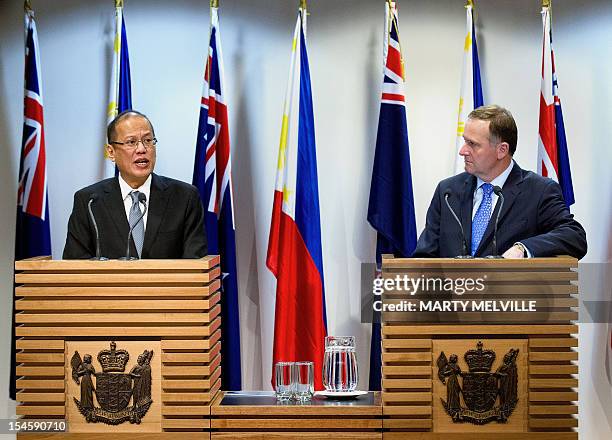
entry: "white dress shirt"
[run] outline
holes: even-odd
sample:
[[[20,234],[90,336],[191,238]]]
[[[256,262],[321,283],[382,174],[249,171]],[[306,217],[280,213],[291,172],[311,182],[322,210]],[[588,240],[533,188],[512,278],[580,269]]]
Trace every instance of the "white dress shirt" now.
[[[119,183],[127,220],[129,225],[129,215],[132,205],[132,199],[130,193],[133,191],[138,191],[142,193],[146,196],[146,201],[148,206],[150,199],[150,190],[152,177],[149,175],[145,182],[139,188],[135,189],[129,186],[123,179],[119,173]],[[148,217],[148,209],[143,218],[143,224],[146,232],[147,219]],[[145,206],[143,203],[140,203],[141,212],[144,212]]]

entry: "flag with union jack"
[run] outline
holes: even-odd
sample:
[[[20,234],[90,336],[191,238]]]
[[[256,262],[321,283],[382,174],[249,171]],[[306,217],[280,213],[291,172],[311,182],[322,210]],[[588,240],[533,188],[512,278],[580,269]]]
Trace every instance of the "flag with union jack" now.
[[[538,173],[545,177],[549,177],[558,182],[561,187],[565,202],[568,208],[575,202],[565,130],[561,103],[558,93],[558,86],[552,42],[551,14],[550,7],[546,6],[542,8],[543,32],[542,73],[540,101],[539,128],[538,157]]]
[[[221,348],[222,390],[241,390],[241,369],[238,288],[231,171],[231,162],[228,113],[223,87],[224,79],[223,59],[220,40],[218,7],[211,7],[211,19],[210,40],[205,70],[200,110],[193,178],[193,183],[199,190],[205,211],[205,223],[209,254],[219,254],[221,259],[222,282],[221,311],[222,341]]]
[[[33,10],[27,9],[25,16],[25,53],[24,118],[17,198],[15,260],[39,256],[51,255],[51,248],[47,186],[47,179],[42,86],[38,39]],[[15,399],[15,367],[14,324],[13,327],[13,357],[10,386],[10,396]]]
[[[377,232],[376,258],[377,266],[380,267],[382,254],[389,253],[401,257],[409,257],[415,249],[417,240],[407,123],[404,87],[404,66],[399,37],[397,10],[393,1],[385,4],[386,14],[386,22],[384,54],[384,74],[375,153],[368,208],[367,220]],[[381,353],[380,324],[374,322],[372,328],[369,390],[381,390]]]

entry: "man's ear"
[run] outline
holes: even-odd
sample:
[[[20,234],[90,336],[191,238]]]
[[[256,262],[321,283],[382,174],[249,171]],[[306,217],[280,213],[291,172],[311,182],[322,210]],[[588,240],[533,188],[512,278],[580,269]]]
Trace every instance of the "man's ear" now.
[[[503,159],[504,158],[508,155],[510,154],[510,148],[508,143],[506,142],[501,142],[497,147],[497,155],[499,160]]]
[[[110,144],[106,144],[105,147],[105,152],[106,157],[110,159],[111,161],[115,162],[115,152],[114,147]]]

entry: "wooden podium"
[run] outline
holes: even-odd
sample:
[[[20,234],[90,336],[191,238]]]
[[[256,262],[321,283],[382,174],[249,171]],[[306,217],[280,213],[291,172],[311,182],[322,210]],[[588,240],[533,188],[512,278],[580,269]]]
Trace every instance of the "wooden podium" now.
[[[210,437],[210,404],[220,389],[220,273],[218,256],[210,256],[197,260],[69,261],[40,258],[16,262],[16,332],[17,414],[27,419],[67,419],[68,434],[27,434],[26,439],[61,438],[97,440],[112,438],[139,439],[201,439]]]
[[[390,311],[382,314],[382,362],[383,439],[392,439],[506,440],[513,439],[577,440],[577,358],[578,308],[577,260],[569,257],[539,258],[524,260],[482,259],[396,259],[386,255],[383,259],[383,278],[396,279],[405,275],[415,279],[483,279],[484,290],[458,295],[440,290],[436,284],[428,292],[412,296],[404,290],[392,290],[383,295],[383,303],[397,305],[403,300],[412,302],[417,313]],[[466,309],[444,311],[428,309],[417,298],[436,301],[461,300],[474,307],[487,307],[492,311]],[[515,311],[493,311],[496,306],[514,304]],[[530,300],[536,311],[524,311]],[[425,307],[425,312],[418,312],[417,307]]]

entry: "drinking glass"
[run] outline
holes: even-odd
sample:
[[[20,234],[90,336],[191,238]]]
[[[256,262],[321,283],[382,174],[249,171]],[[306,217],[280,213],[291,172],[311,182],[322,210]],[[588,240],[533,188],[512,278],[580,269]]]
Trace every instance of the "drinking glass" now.
[[[325,349],[323,371],[323,385],[327,391],[338,392],[350,392],[356,389],[358,382],[358,369],[355,351],[355,338],[352,336],[327,336],[325,340]]]
[[[293,362],[277,362],[274,367],[275,385],[275,394],[278,401],[289,401],[293,396],[293,392],[292,376],[291,371]]]
[[[300,401],[307,401],[311,400],[314,393],[314,367],[313,362],[307,361],[302,362],[295,362],[292,366],[292,379],[294,399]]]

